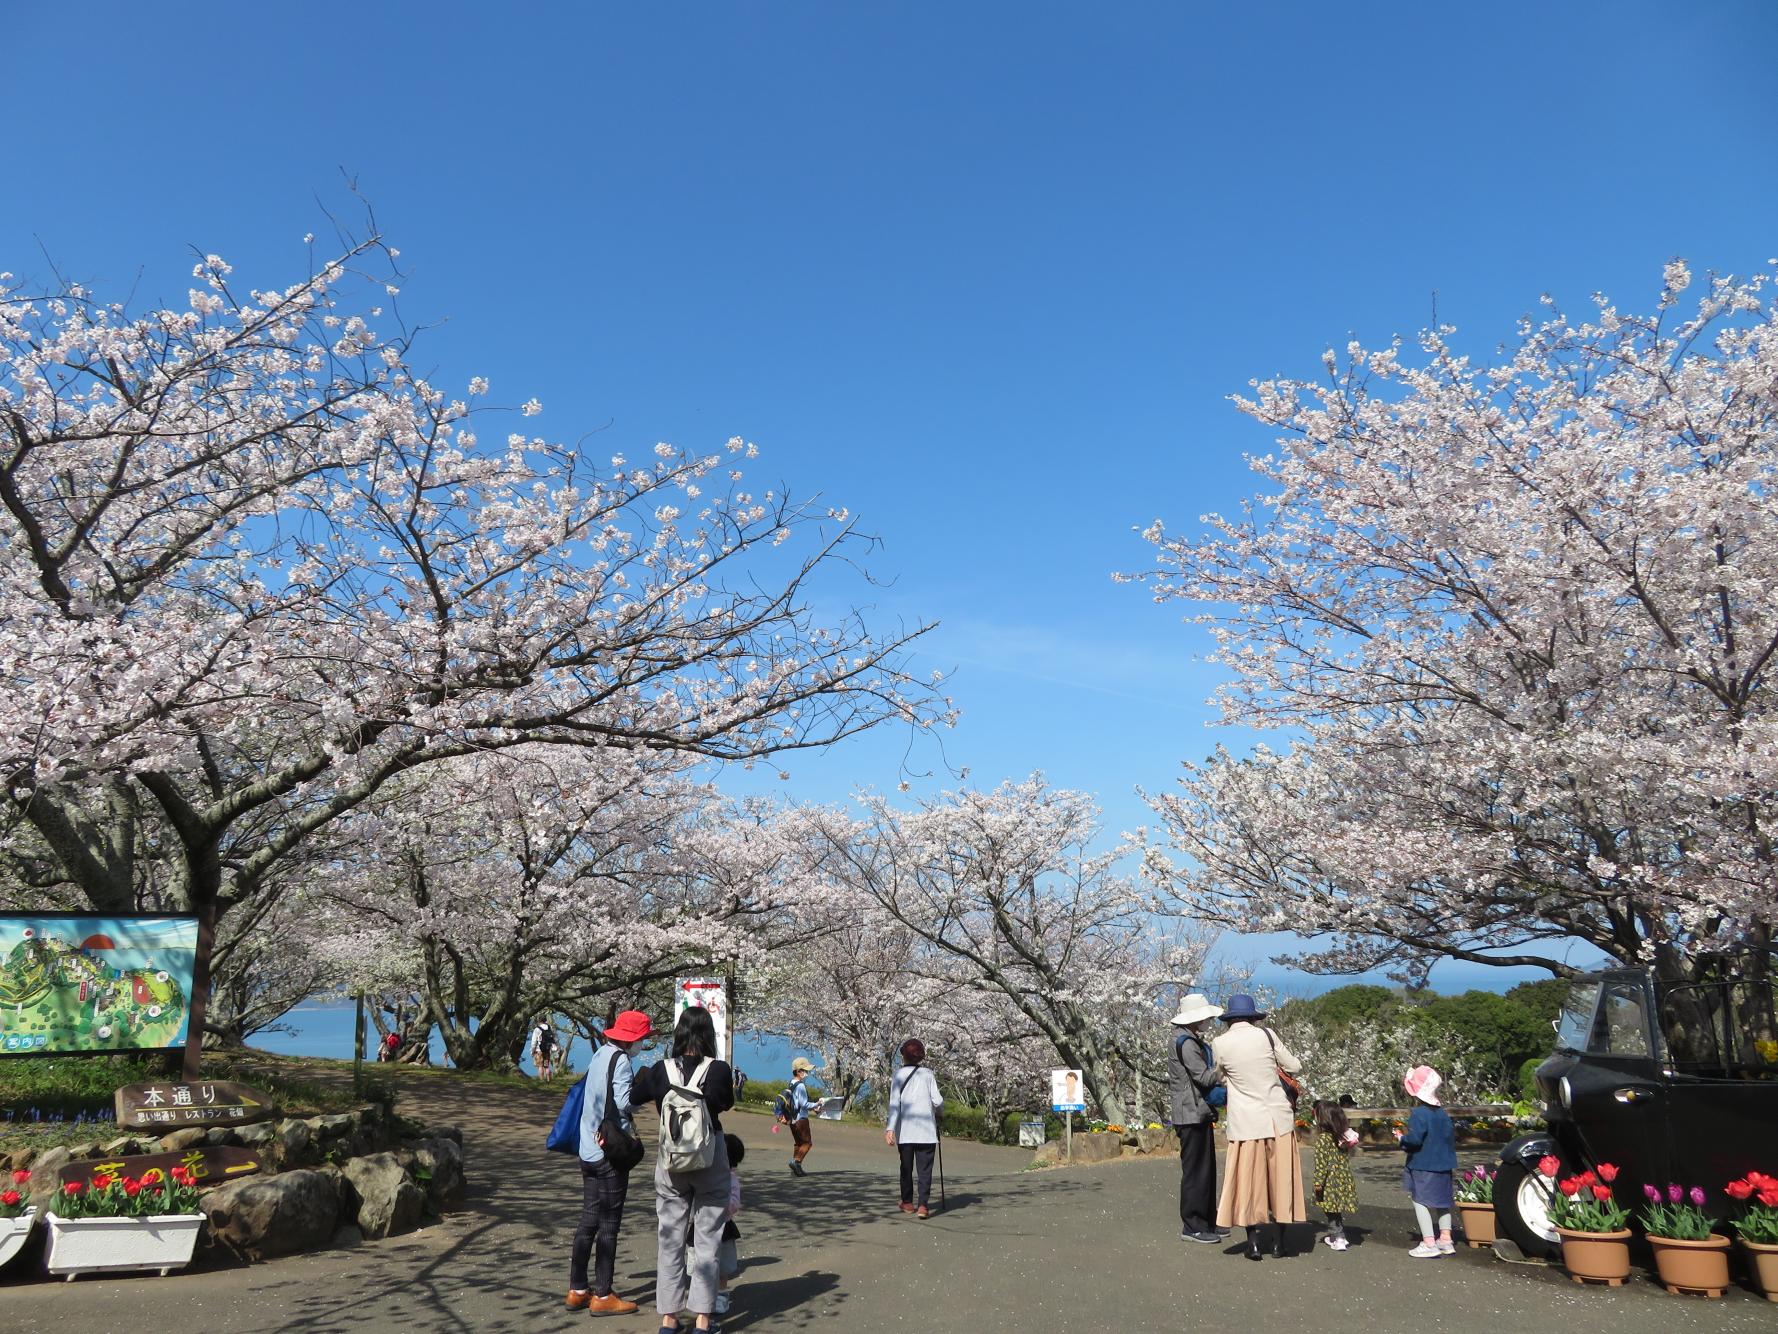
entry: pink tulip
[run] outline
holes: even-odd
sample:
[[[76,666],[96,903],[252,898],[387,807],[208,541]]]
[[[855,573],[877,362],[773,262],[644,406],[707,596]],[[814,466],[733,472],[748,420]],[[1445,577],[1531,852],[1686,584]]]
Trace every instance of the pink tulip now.
[[[1704,1206],[1706,1202],[1706,1194],[1702,1188],[1694,1186],[1689,1193],[1689,1197],[1693,1205],[1700,1208]]]

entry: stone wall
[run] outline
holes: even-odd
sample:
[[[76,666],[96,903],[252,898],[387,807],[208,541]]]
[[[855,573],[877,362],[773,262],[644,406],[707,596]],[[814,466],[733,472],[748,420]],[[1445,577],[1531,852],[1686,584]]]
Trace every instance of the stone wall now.
[[[205,1189],[200,1206],[209,1218],[201,1245],[253,1261],[335,1245],[350,1246],[411,1230],[428,1214],[440,1214],[462,1202],[465,1186],[462,1135],[454,1126],[427,1127],[368,1105],[350,1112],[266,1121],[235,1128],[187,1128],[159,1137],[124,1135],[108,1141],[39,1150],[18,1150],[0,1157],[7,1170],[29,1169],[31,1197],[41,1210],[52,1206],[60,1169],[71,1162],[162,1152],[184,1152],[201,1145],[236,1145],[255,1150],[262,1171]]]

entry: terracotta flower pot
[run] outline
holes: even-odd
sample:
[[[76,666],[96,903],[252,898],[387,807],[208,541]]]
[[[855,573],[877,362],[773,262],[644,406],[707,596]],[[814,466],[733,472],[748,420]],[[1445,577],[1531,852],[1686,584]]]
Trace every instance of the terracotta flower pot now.
[[[1753,1275],[1757,1285],[1769,1301],[1778,1302],[1778,1244],[1766,1244],[1750,1242],[1743,1238],[1741,1244],[1749,1254]]]
[[[1457,1201],[1456,1207],[1461,1217],[1464,1238],[1472,1249],[1492,1246],[1497,1236],[1495,1215],[1492,1203],[1484,1203]]]
[[[1608,1233],[1573,1231],[1557,1227],[1561,1240],[1564,1266],[1576,1281],[1602,1281],[1614,1286],[1621,1285],[1630,1272],[1629,1240],[1632,1234],[1629,1229]]]
[[[1648,1239],[1653,1250],[1658,1277],[1671,1294],[1690,1293],[1720,1297],[1729,1285],[1728,1255],[1730,1238],[1713,1232],[1707,1240],[1680,1240],[1649,1235]]]

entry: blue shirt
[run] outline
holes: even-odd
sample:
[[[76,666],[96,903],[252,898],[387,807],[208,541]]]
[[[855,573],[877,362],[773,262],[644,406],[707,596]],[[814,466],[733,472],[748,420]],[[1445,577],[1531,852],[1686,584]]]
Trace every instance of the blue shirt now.
[[[791,1113],[788,1119],[792,1121],[807,1119],[813,1104],[810,1099],[801,1077],[793,1080],[790,1090],[792,1094]]]
[[[579,1134],[579,1157],[586,1163],[603,1162],[605,1155],[598,1142],[601,1125],[605,1117],[607,1075],[614,1061],[613,1097],[620,1122],[627,1131],[635,1132],[630,1110],[633,1073],[629,1056],[610,1043],[593,1055],[587,1072]]]
[[[1450,1117],[1443,1109],[1421,1104],[1413,1109],[1400,1143],[1407,1152],[1405,1165],[1409,1170],[1423,1171],[1454,1172],[1457,1165],[1454,1142],[1454,1127]]]

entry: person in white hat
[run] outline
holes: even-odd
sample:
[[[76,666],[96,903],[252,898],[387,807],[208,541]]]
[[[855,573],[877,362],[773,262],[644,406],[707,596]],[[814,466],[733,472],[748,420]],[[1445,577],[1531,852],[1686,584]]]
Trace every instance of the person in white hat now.
[[[1179,1140],[1181,1173],[1179,1197],[1182,1239],[1207,1244],[1221,1242],[1227,1234],[1215,1226],[1216,1169],[1214,1139],[1215,1110],[1212,1101],[1218,1089],[1214,1059],[1201,1034],[1223,1011],[1200,993],[1186,995],[1171,1022],[1174,1027],[1168,1058],[1170,1077],[1170,1118]]]

